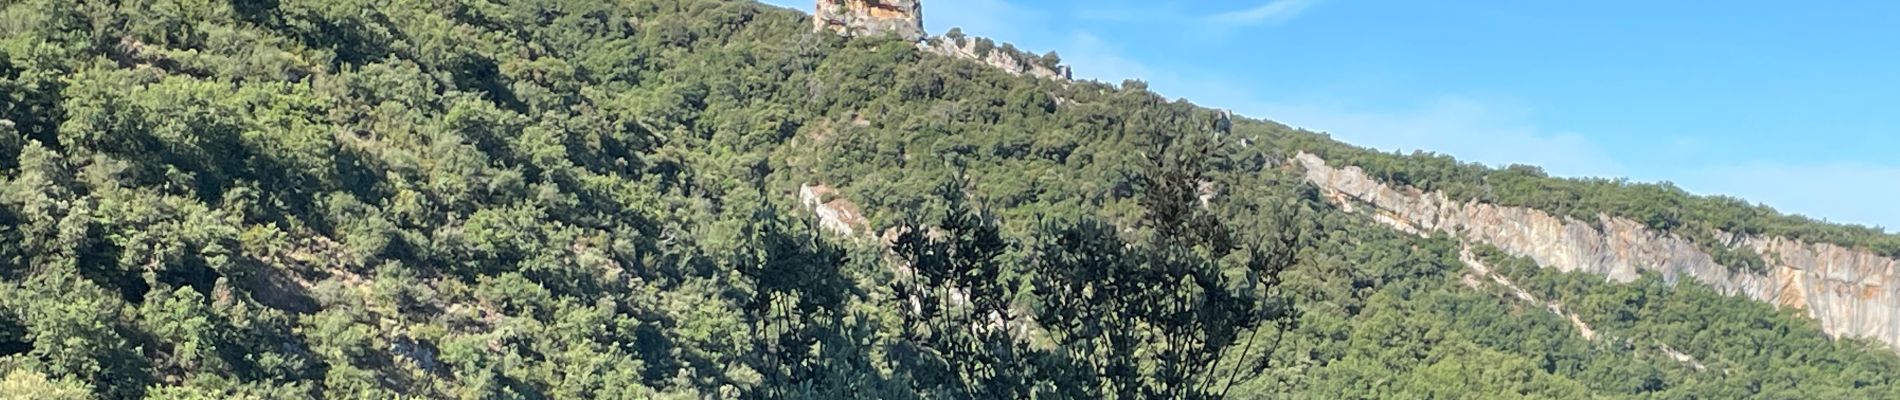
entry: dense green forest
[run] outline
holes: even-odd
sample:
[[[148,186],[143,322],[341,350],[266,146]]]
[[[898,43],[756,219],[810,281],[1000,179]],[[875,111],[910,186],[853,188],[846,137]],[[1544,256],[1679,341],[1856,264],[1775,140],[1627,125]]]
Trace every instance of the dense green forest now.
[[[1728,199],[1693,197],[1667,186],[1552,179],[1531,168],[1488,169],[1437,156],[1379,154],[1261,120],[1224,121],[1219,112],[1152,94],[1140,81],[1071,83],[1015,77],[971,62],[931,55],[898,40],[816,34],[803,14],[741,0],[119,0],[15,0],[0,5],[0,351],[0,398],[569,398],[664,399],[723,398],[1896,398],[1900,360],[1883,345],[1827,338],[1810,319],[1685,282],[1672,286],[1652,277],[1628,285],[1549,271],[1480,248],[1487,261],[1541,297],[1566,303],[1599,332],[1587,340],[1568,321],[1495,288],[1466,286],[1457,240],[1406,236],[1334,209],[1282,163],[1292,151],[1318,152],[1399,183],[1576,215],[1612,213],[1680,232],[1714,229],[1842,243],[1895,254],[1900,240],[1871,229],[1820,224]],[[821,231],[795,194],[805,184],[826,184],[863,209],[878,238]]]

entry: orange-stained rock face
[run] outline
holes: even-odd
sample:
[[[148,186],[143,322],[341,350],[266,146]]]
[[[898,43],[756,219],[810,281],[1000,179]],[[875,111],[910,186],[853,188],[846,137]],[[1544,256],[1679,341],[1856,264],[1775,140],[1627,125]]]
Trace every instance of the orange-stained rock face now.
[[[1318,187],[1347,212],[1365,213],[1368,207],[1374,220],[1417,235],[1443,231],[1470,243],[1488,244],[1514,255],[1532,259],[1545,268],[1595,273],[1620,282],[1630,282],[1645,272],[1656,273],[1672,283],[1685,278],[1703,282],[1727,294],[1747,297],[1787,308],[1803,310],[1821,324],[1824,331],[1836,337],[1860,337],[1874,339],[1900,349],[1900,277],[1896,277],[1897,260],[1827,243],[1809,243],[1778,237],[1740,237],[1736,245],[1760,253],[1769,269],[1757,274],[1723,267],[1690,240],[1653,230],[1639,222],[1599,214],[1598,221],[1581,221],[1528,208],[1449,200],[1443,193],[1424,192],[1408,187],[1392,187],[1371,178],[1355,167],[1334,168],[1315,155],[1300,153],[1293,161],[1305,170],[1305,179]]]
[[[817,0],[814,10],[814,29],[827,30],[846,35],[875,35],[892,34],[910,41],[921,41],[925,36],[923,25],[921,0]]]
[[[897,5],[880,2],[869,2],[862,0],[852,0],[853,3],[859,3],[869,10],[869,15],[874,19],[897,19],[914,20],[915,13],[910,12],[903,9]]]

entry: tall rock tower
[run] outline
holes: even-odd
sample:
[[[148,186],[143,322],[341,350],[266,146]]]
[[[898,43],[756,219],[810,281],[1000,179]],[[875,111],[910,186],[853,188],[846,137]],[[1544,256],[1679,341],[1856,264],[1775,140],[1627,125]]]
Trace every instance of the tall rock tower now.
[[[814,29],[831,31],[851,36],[892,34],[909,41],[921,41],[926,35],[923,28],[921,0],[817,0],[814,10]]]

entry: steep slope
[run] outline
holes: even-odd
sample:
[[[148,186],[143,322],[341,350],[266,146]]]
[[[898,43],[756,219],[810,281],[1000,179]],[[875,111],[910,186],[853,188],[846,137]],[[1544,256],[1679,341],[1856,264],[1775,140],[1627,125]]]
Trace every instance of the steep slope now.
[[[1025,67],[1057,68],[1050,57],[973,58],[896,35],[840,37],[811,16],[743,0],[469,0],[91,1],[25,0],[0,3],[0,380],[9,393],[88,394],[96,398],[813,398],[1559,398],[1893,398],[1900,395],[1900,357],[1855,339],[1829,340],[1810,319],[1716,291],[1694,280],[1609,282],[1595,275],[1558,273],[1443,234],[1408,235],[1345,211],[1286,163],[1302,149],[1336,161],[1385,157],[1305,132],[1161,97],[1136,80],[1115,84],[1050,78]],[[1466,285],[1472,263],[1510,285]],[[1824,224],[1755,227],[1844,233]],[[1394,166],[1355,162],[1385,181]],[[1840,242],[1882,243],[1876,236],[1835,235]]]
[[[921,40],[925,35],[923,26],[922,5],[920,0],[823,0],[815,2],[814,28],[842,34],[878,36],[887,34],[911,41]]]
[[[1814,244],[1777,237],[1751,236],[1737,237],[1738,245],[1752,248],[1770,268],[1762,274],[1721,266],[1697,245],[1676,235],[1657,232],[1638,222],[1601,214],[1595,224],[1553,215],[1533,209],[1448,200],[1444,194],[1388,186],[1371,179],[1356,167],[1335,168],[1313,154],[1299,153],[1295,158],[1307,180],[1328,192],[1328,198],[1348,210],[1362,209],[1377,221],[1408,232],[1442,231],[1471,241],[1495,246],[1512,254],[1531,258],[1541,265],[1567,272],[1578,271],[1601,275],[1618,282],[1631,282],[1644,273],[1658,274],[1665,280],[1694,279],[1726,293],[1804,311],[1832,335],[1871,338],[1900,349],[1900,285],[1892,259],[1827,243]],[[1723,232],[1717,236],[1738,236]]]

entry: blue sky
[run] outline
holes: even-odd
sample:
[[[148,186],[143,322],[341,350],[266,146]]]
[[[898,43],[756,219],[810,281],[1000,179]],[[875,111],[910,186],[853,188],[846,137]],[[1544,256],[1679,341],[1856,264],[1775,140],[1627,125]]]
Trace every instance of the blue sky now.
[[[1720,2],[1606,0],[1588,1],[1148,0],[925,0],[926,28],[936,34],[955,27],[1037,52],[1056,50],[1081,78],[1114,82],[1138,77],[1158,93],[1334,135],[1345,142],[1387,150],[1428,150],[1495,165],[1518,163],[1539,165],[1556,175],[1626,177],[1640,181],[1669,181],[1695,193],[1731,195],[1824,220],[1900,228],[1900,109],[1900,3],[1893,1],[1788,2],[1747,0]],[[810,11],[812,0],[770,0],[765,2]]]

